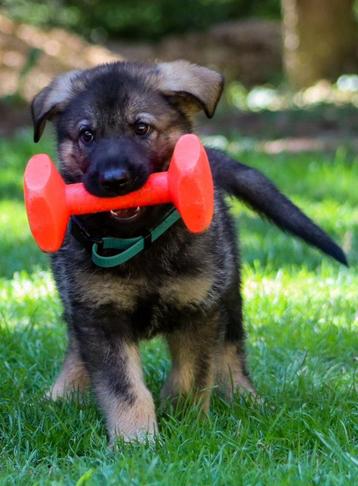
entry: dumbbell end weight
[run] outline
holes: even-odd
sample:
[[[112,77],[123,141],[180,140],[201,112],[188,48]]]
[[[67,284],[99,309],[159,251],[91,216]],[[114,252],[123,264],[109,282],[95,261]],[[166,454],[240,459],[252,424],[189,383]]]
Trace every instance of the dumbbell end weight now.
[[[31,158],[26,168],[24,178],[24,190],[26,210],[31,231],[37,243],[42,251],[49,252],[55,252],[61,247],[69,218],[65,200],[65,185],[55,166],[48,155],[44,154],[38,154]]]
[[[196,135],[192,134],[187,134],[182,136],[176,144],[175,148],[169,169],[169,190],[171,199],[178,210],[187,228],[194,233],[201,233],[208,229],[212,219],[214,211],[214,189],[210,165],[208,159],[205,149]]]

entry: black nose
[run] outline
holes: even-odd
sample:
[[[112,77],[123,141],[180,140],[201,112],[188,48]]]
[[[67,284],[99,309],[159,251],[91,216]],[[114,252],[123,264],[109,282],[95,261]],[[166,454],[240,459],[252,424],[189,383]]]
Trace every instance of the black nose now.
[[[129,171],[125,168],[116,167],[116,168],[107,169],[100,175],[99,182],[105,192],[116,194],[119,193],[127,188],[131,181],[131,177]]]

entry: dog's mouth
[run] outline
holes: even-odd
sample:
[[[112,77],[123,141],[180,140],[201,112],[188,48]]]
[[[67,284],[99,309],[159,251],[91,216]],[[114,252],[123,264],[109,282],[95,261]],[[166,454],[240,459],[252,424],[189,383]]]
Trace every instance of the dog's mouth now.
[[[138,206],[139,207],[115,210],[111,210],[110,213],[111,217],[115,219],[116,221],[121,222],[131,222],[137,220],[141,216],[144,211],[144,208],[142,208]]]

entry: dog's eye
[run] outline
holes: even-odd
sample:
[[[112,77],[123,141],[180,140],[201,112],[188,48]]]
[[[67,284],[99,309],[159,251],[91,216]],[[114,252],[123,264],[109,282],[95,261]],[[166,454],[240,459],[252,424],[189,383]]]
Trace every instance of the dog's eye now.
[[[91,130],[87,129],[83,129],[80,133],[80,141],[87,145],[91,144],[94,140],[94,134]]]
[[[151,126],[148,124],[144,122],[139,121],[134,124],[134,130],[137,135],[142,136],[149,134],[151,130]]]

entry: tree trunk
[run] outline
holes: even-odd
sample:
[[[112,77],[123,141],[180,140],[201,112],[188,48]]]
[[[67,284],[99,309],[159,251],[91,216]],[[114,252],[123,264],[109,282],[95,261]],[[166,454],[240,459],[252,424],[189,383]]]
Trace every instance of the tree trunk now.
[[[354,0],[282,0],[282,4],[284,31],[284,63],[288,79],[294,88],[300,88],[308,86],[321,79],[335,80],[342,72],[352,72],[356,66],[357,44],[357,29],[353,13]]]

